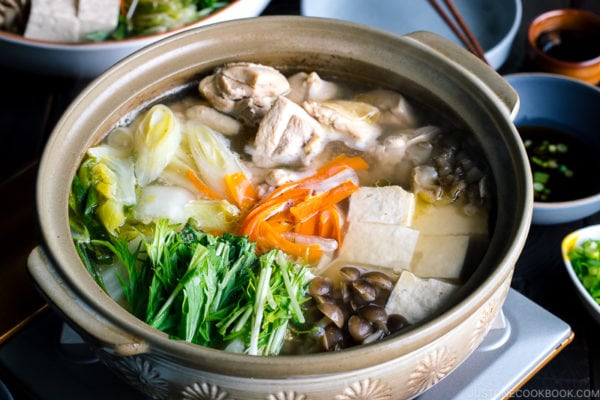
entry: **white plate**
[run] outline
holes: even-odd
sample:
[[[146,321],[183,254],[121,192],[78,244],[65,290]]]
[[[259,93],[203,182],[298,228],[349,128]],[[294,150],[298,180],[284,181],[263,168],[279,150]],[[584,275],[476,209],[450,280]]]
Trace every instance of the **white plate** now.
[[[69,44],[27,39],[20,35],[0,31],[0,65],[42,74],[63,76],[79,78],[92,78],[100,74],[121,59],[146,45],[183,30],[195,27],[230,20],[258,16],[271,0],[236,0],[225,7],[187,26],[164,33],[117,41],[112,41],[93,43]]]
[[[301,11],[303,15],[330,18],[340,19],[364,24],[398,34],[403,34],[423,30],[434,32],[458,43],[462,44],[456,36],[434,9],[427,0],[385,0],[367,1],[345,0],[302,0]],[[521,0],[486,1],[482,0],[456,0],[455,4],[484,49],[486,57],[491,66],[496,69],[500,68],[508,56],[513,42],[520,25],[522,16],[522,7]]]

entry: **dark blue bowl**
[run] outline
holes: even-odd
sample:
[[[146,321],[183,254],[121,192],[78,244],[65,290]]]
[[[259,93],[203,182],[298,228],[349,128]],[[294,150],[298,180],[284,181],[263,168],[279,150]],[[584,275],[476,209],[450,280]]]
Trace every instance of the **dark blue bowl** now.
[[[559,75],[540,73],[519,73],[505,76],[506,81],[518,92],[520,100],[520,106],[514,122],[516,126],[529,125],[552,128],[575,135],[581,141],[600,157],[600,88],[585,83],[581,81]],[[556,224],[570,222],[583,218],[600,211],[600,191],[590,196],[570,201],[552,202],[534,202],[533,219],[533,224]],[[597,171],[589,171],[589,180],[600,188],[600,178]]]

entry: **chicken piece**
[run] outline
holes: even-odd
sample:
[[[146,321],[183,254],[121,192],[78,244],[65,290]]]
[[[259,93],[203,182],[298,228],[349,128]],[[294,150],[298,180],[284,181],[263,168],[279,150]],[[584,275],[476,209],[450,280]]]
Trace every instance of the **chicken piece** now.
[[[214,130],[228,136],[233,136],[238,134],[242,128],[242,124],[238,121],[230,116],[220,112],[211,107],[199,104],[201,105],[195,105],[190,107],[185,110],[185,116],[190,119],[198,121],[208,126]]]
[[[410,228],[399,225],[353,221],[349,223],[348,230],[344,238],[340,252],[339,259],[344,261],[392,269],[397,272],[410,267],[415,247],[419,236],[419,232]]]
[[[340,140],[349,147],[358,150],[364,151],[373,143],[382,132],[381,127],[374,123],[379,118],[379,111],[376,107],[366,103],[351,101],[338,100],[321,102],[313,101],[307,101],[303,103],[304,109],[312,116],[317,119],[320,123],[329,128],[328,136],[328,140]]]
[[[280,95],[286,94],[290,88],[286,77],[274,68],[258,64],[243,62],[231,63],[217,69],[215,74],[206,77],[199,82],[199,92],[218,110],[236,117],[250,124],[256,124],[263,117]]]
[[[284,97],[279,98],[260,123],[255,139],[252,157],[255,164],[264,168],[270,168],[280,165],[308,165],[313,158],[321,152],[324,146],[322,139],[322,129],[318,122],[309,116],[300,106]]]
[[[399,125],[400,128],[414,128],[417,124],[416,117],[414,112],[405,97],[398,93],[390,90],[381,89],[378,89],[358,95],[356,100],[371,104],[380,109],[381,115],[378,122],[382,124],[392,124]]]
[[[321,79],[319,75],[315,72],[305,73],[307,72],[298,72],[287,79],[290,85],[290,92],[285,96],[298,104],[302,104],[305,101],[312,100],[319,101],[328,100],[341,97],[342,88],[338,84]]]
[[[395,314],[400,314],[405,318],[409,324],[414,324],[432,316],[442,308],[459,286],[451,283],[436,279],[422,279],[407,271],[402,272],[391,293],[385,308],[388,315]]]
[[[415,205],[415,199],[413,194],[404,190],[399,186],[384,186],[382,187],[362,187],[357,191],[351,195],[349,203],[348,221],[371,222],[375,223],[396,224],[406,226],[410,226],[414,215]]]

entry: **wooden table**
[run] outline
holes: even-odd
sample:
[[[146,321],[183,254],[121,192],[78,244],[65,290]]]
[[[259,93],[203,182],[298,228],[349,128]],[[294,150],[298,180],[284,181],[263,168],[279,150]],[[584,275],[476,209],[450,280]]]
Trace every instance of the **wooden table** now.
[[[0,343],[46,307],[45,303],[35,290],[26,271],[26,258],[38,241],[34,210],[34,192],[37,163],[51,129],[70,102],[89,82],[82,80],[50,77],[0,68],[0,87],[3,94],[0,98],[0,245],[2,257],[0,263]],[[578,390],[590,390],[600,397],[600,328],[583,309],[563,267],[559,250],[560,239],[568,232],[578,227],[600,222],[600,213],[589,218],[572,223],[553,226],[532,226],[526,246],[516,266],[512,287],[572,326],[575,333],[575,340],[539,372],[517,393],[519,398],[545,398],[544,393],[560,394],[562,398],[574,398]],[[530,70],[525,55],[525,28],[534,16],[545,10],[573,6],[600,12],[600,0],[523,0],[523,22],[507,63],[499,70],[502,74]],[[300,14],[300,1],[273,0],[264,14]],[[18,384],[11,379],[10,371],[0,369],[0,379],[9,383],[17,398],[24,398]]]

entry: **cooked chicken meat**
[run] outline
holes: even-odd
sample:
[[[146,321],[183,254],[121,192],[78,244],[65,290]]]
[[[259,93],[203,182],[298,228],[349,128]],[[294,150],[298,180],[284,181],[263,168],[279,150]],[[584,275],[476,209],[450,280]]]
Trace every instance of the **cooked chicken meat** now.
[[[380,113],[378,108],[366,103],[353,101],[340,100],[336,101],[307,101],[303,103],[303,107],[308,113],[319,121],[323,125],[329,128],[327,135],[329,141],[340,140],[349,147],[358,150],[366,150],[369,146],[373,144],[382,131],[380,126],[374,123],[378,118]]]
[[[340,97],[343,90],[338,84],[324,80],[315,72],[305,73],[307,72],[300,72],[289,77],[290,92],[285,96],[296,103],[301,104],[305,101],[312,100],[319,101],[328,100]]]
[[[384,124],[394,124],[404,128],[412,128],[417,125],[416,116],[410,105],[404,96],[394,91],[382,89],[376,89],[358,96],[357,100],[371,104],[380,109],[381,114],[377,122]]]
[[[250,124],[256,124],[267,112],[276,100],[278,96],[286,94],[290,88],[286,77],[277,70],[271,67],[252,63],[241,62],[228,64],[216,70],[215,74],[206,77],[199,82],[199,92],[218,110],[236,117]]]
[[[259,125],[254,144],[253,157],[253,162],[260,167],[269,168],[281,165],[307,165],[317,155],[321,152],[324,146],[322,127],[298,105],[285,97],[279,97],[273,106],[264,117]]]

